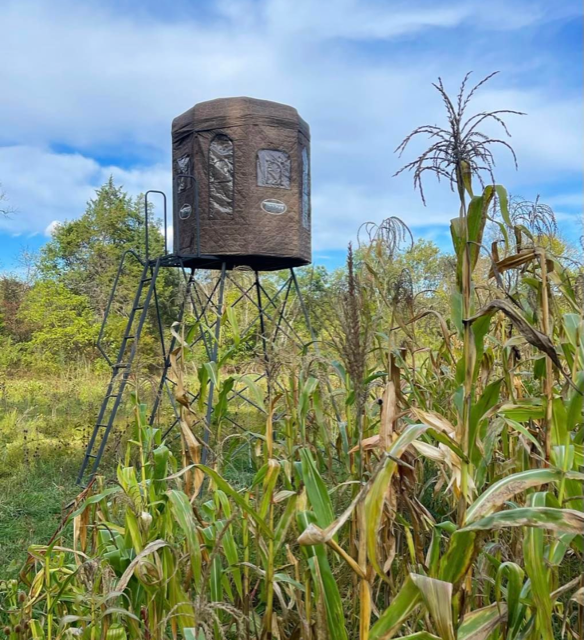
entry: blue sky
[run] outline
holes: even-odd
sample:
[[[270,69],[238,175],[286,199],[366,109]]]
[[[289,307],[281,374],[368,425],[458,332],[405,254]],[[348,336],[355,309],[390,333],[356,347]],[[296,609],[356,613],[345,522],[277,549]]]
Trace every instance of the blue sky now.
[[[170,123],[173,118],[197,102],[223,96],[246,95],[293,104],[312,127],[313,245],[316,262],[336,267],[361,223],[396,215],[404,220],[418,237],[427,237],[448,249],[448,221],[457,214],[456,203],[446,185],[427,184],[427,208],[413,191],[409,175],[391,178],[401,162],[392,152],[404,136],[418,124],[441,124],[445,120],[439,96],[430,85],[439,75],[454,94],[465,72],[472,70],[477,80],[494,70],[501,71],[477,97],[475,109],[507,108],[528,112],[527,116],[507,119],[520,167],[516,173],[508,154],[499,152],[496,176],[512,193],[531,200],[537,197],[554,207],[562,235],[575,242],[582,234],[582,9],[580,0],[449,1],[433,0],[175,0],[171,3],[152,0],[1,0],[0,15],[0,183],[14,214],[0,218],[0,269],[15,269],[21,248],[41,248],[56,223],[79,216],[92,193],[111,175],[133,195],[150,188],[170,192]]]

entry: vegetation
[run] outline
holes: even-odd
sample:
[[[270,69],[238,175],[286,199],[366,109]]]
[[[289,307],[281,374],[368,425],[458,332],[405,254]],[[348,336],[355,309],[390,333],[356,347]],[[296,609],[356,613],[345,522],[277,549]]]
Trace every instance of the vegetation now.
[[[28,260],[27,278],[5,275],[0,281],[0,346],[4,345],[0,368],[7,372],[34,366],[35,372],[56,372],[75,364],[86,364],[95,361],[98,355],[95,344],[121,257],[129,249],[143,254],[144,236],[143,206],[141,197],[133,201],[110,179],[88,203],[85,213],[78,219],[58,226],[32,267]],[[111,320],[108,324],[104,345],[110,352],[114,351],[121,338],[141,266],[129,258],[119,283]],[[168,315],[177,286],[177,279],[167,269],[157,287],[162,311]],[[149,233],[151,250],[160,255],[163,247],[163,239],[159,229],[153,223]],[[153,350],[154,331],[142,348]]]
[[[172,355],[175,397],[180,408],[179,437],[164,442],[162,428],[148,425],[147,369],[134,379],[133,424],[125,455],[112,477],[98,477],[76,498],[53,538],[32,546],[18,577],[2,583],[3,610],[8,638],[184,638],[197,640],[232,638],[323,640],[411,638],[417,640],[530,640],[583,636],[584,592],[581,569],[584,548],[583,451],[584,331],[580,270],[557,237],[552,214],[536,200],[530,208],[493,181],[492,145],[503,142],[482,136],[476,126],[488,118],[502,124],[500,111],[465,118],[470,99],[482,82],[467,92],[466,79],[456,100],[451,101],[440,81],[437,86],[448,110],[448,127],[415,130],[439,141],[410,165],[418,188],[426,170],[447,178],[460,200],[459,215],[451,222],[453,256],[442,256],[428,243],[414,242],[405,224],[396,218],[361,228],[359,248],[349,248],[346,270],[339,274],[317,273],[308,296],[319,309],[313,349],[269,349],[270,364],[277,386],[252,381],[267,366],[260,333],[240,334],[241,318],[226,317],[217,367],[189,347],[189,337],[212,329],[188,316],[180,330],[185,339]],[[203,465],[204,391],[212,379],[217,389],[210,423],[214,437]],[[234,391],[249,392],[260,409],[232,426],[229,419],[244,406]],[[57,281],[72,304],[82,304],[74,297],[87,295],[75,279]]]

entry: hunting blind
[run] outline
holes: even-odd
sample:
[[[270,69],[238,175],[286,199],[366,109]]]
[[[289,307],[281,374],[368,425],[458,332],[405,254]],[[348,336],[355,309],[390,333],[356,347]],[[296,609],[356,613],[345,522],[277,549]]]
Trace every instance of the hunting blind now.
[[[244,265],[260,270],[274,270],[304,265],[311,262],[310,209],[310,128],[292,107],[278,103],[248,98],[225,98],[199,103],[175,119],[172,126],[172,146],[174,185],[173,224],[176,254],[186,259],[201,254],[217,256],[232,266]]]

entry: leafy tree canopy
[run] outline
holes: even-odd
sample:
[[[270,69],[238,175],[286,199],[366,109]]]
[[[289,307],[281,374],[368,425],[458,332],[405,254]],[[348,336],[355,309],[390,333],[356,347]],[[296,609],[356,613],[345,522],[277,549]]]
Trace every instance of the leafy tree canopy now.
[[[85,212],[79,219],[66,222],[56,228],[51,239],[42,250],[39,262],[39,276],[43,279],[57,280],[74,293],[88,297],[94,310],[101,316],[104,312],[111,287],[122,254],[129,248],[142,255],[144,247],[144,213],[141,198],[132,199],[111,178],[97,191],[95,197],[89,201]],[[131,295],[130,291],[135,284],[137,272],[141,269],[133,260],[128,260],[126,271],[129,277],[122,284],[120,294],[125,298]],[[150,234],[151,254],[155,255],[162,252],[163,244],[162,236],[157,226],[151,222]]]
[[[33,355],[45,364],[50,363],[54,366],[63,365],[68,359],[91,358],[95,355],[94,346],[99,327],[96,323],[87,297],[74,293],[58,282],[48,280],[37,282],[32,288],[18,311],[18,317],[22,324],[29,329],[32,337],[29,346],[30,355]]]
[[[142,257],[144,253],[144,215],[142,198],[133,199],[110,178],[87,204],[86,210],[80,218],[57,226],[50,241],[41,250],[35,282],[31,285],[9,281],[0,284],[0,331],[13,341],[26,341],[29,352],[53,361],[81,357],[90,359],[96,356],[95,343],[122,255],[128,250],[132,250]],[[117,351],[143,267],[133,256],[127,256],[116,292],[105,335],[106,348],[113,354]],[[161,272],[157,285],[158,298],[163,314],[171,316],[177,275],[166,269]],[[161,254],[163,249],[163,236],[153,221],[149,229],[151,256]],[[153,334],[154,325],[152,321],[149,325]]]

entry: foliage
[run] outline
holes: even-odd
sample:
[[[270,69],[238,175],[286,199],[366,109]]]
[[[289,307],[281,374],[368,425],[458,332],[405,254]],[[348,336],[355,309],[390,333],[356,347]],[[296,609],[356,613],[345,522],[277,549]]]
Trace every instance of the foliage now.
[[[8,275],[0,276],[0,334],[12,339],[17,342],[21,342],[30,339],[30,332],[28,327],[23,323],[18,314],[20,308],[30,289],[30,285],[26,282],[13,276]]]
[[[56,367],[62,366],[69,360],[85,356],[91,359],[99,328],[95,321],[89,301],[86,296],[74,293],[60,282],[41,280],[32,287],[18,312],[18,319],[29,328],[31,336],[29,344],[29,352],[33,357],[52,362]]]
[[[110,289],[120,258],[125,250],[132,249],[143,254],[144,223],[139,200],[134,201],[111,179],[96,192],[96,197],[89,201],[85,212],[80,218],[56,226],[49,242],[43,247],[39,261],[39,274],[42,279],[56,279],[68,289],[91,300],[97,314],[102,316],[105,310]],[[154,227],[152,235],[153,249],[159,254],[162,248],[160,233]],[[139,266],[133,265],[133,278],[138,278]]]
[[[4,344],[18,343],[20,347],[12,350],[12,357],[1,360],[9,370],[27,366],[34,360],[37,367],[54,371],[68,363],[94,360],[98,355],[95,344],[121,258],[129,250],[144,255],[144,217],[142,198],[133,200],[110,179],[87,204],[86,211],[78,219],[57,225],[50,240],[42,249],[35,266],[33,278],[23,279],[13,276],[5,276],[0,279],[0,333],[9,339]],[[130,254],[125,261],[112,307],[113,312],[106,327],[104,342],[105,349],[112,354],[118,348],[143,265]],[[157,284],[158,299],[163,316],[168,321],[178,283],[175,273],[164,270]],[[154,219],[149,230],[151,255],[160,255],[163,250],[163,237]],[[141,348],[146,354],[158,352],[154,332],[149,331]]]

